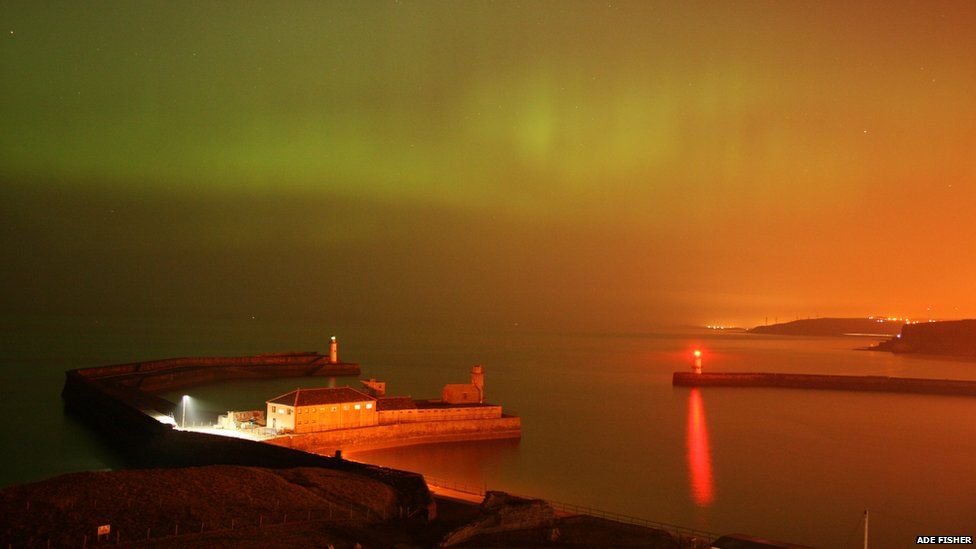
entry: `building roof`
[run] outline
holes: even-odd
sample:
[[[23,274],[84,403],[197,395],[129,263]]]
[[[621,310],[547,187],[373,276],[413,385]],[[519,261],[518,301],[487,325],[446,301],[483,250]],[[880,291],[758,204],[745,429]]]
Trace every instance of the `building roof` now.
[[[433,409],[456,408],[496,407],[500,405],[485,402],[483,403],[478,402],[474,403],[451,403],[438,399],[427,399],[425,400],[415,400],[414,403],[418,409]]]
[[[377,399],[377,411],[393,410],[412,409],[418,408],[415,402],[411,397],[405,396],[399,396],[395,397],[381,397]]]
[[[376,398],[348,387],[339,387],[337,388],[316,388],[298,389],[266,401],[269,403],[287,405],[296,407],[348,402],[376,401]]]
[[[455,390],[466,391],[470,390],[477,391],[479,390],[477,386],[473,384],[448,384],[444,385],[444,389],[451,389]]]

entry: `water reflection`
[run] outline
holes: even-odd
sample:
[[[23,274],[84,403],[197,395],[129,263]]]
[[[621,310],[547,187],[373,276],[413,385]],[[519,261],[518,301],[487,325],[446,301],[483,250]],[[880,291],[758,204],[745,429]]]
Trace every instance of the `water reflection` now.
[[[714,500],[714,485],[712,473],[711,460],[704,409],[700,389],[692,388],[689,395],[689,405],[687,435],[688,462],[691,485],[691,494],[694,502],[700,506],[707,506]]]
[[[346,453],[349,459],[379,465],[419,472],[427,476],[455,484],[476,488],[497,486],[499,472],[513,467],[517,469],[517,464],[510,462],[517,461],[519,439],[480,441],[433,444]]]

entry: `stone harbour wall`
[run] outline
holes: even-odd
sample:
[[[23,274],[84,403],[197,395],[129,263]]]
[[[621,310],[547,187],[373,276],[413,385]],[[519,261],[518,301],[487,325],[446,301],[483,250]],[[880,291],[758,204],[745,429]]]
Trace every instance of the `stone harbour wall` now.
[[[445,421],[416,422],[299,434],[284,435],[265,441],[271,444],[321,454],[333,454],[336,450],[351,451],[441,442],[521,438],[521,423],[519,417],[507,416],[493,419],[477,419]]]

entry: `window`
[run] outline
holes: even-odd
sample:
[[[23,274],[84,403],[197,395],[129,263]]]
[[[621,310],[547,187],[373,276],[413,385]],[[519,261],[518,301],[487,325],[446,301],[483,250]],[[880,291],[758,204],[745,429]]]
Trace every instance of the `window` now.
[[[276,408],[276,406],[272,406],[271,408],[271,412],[274,413],[277,411]]]
[[[343,405],[343,410],[349,410],[349,406],[350,405],[347,404]]]
[[[373,408],[373,404],[371,403],[367,403],[366,405],[366,409],[371,409]]]
[[[331,412],[335,412],[337,411],[337,407],[336,406],[332,406],[331,408]]]
[[[324,407],[320,407],[319,410],[321,412],[325,411],[325,408]]]
[[[361,409],[361,405],[359,404],[355,404],[354,407],[355,410],[359,410]]]
[[[292,415],[292,409],[288,409],[287,411],[287,415]]]

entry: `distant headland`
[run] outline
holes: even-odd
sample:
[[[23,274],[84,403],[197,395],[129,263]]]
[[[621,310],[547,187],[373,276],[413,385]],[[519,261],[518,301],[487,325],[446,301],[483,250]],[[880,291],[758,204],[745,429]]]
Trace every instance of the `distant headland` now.
[[[867,317],[865,318],[823,318],[803,319],[787,322],[758,326],[748,330],[748,333],[782,335],[821,336],[868,335],[895,336],[906,324],[906,319],[892,319],[876,317]]]
[[[869,317],[865,318],[822,318],[804,319],[755,327],[746,331],[755,334],[802,336],[873,336],[889,338],[866,349],[908,354],[924,354],[976,358],[976,319],[952,320],[913,320],[902,318]]]
[[[870,349],[898,353],[910,353],[970,357],[976,358],[976,319],[964,319],[966,320],[941,321],[912,324],[906,324],[894,338],[880,343]]]

